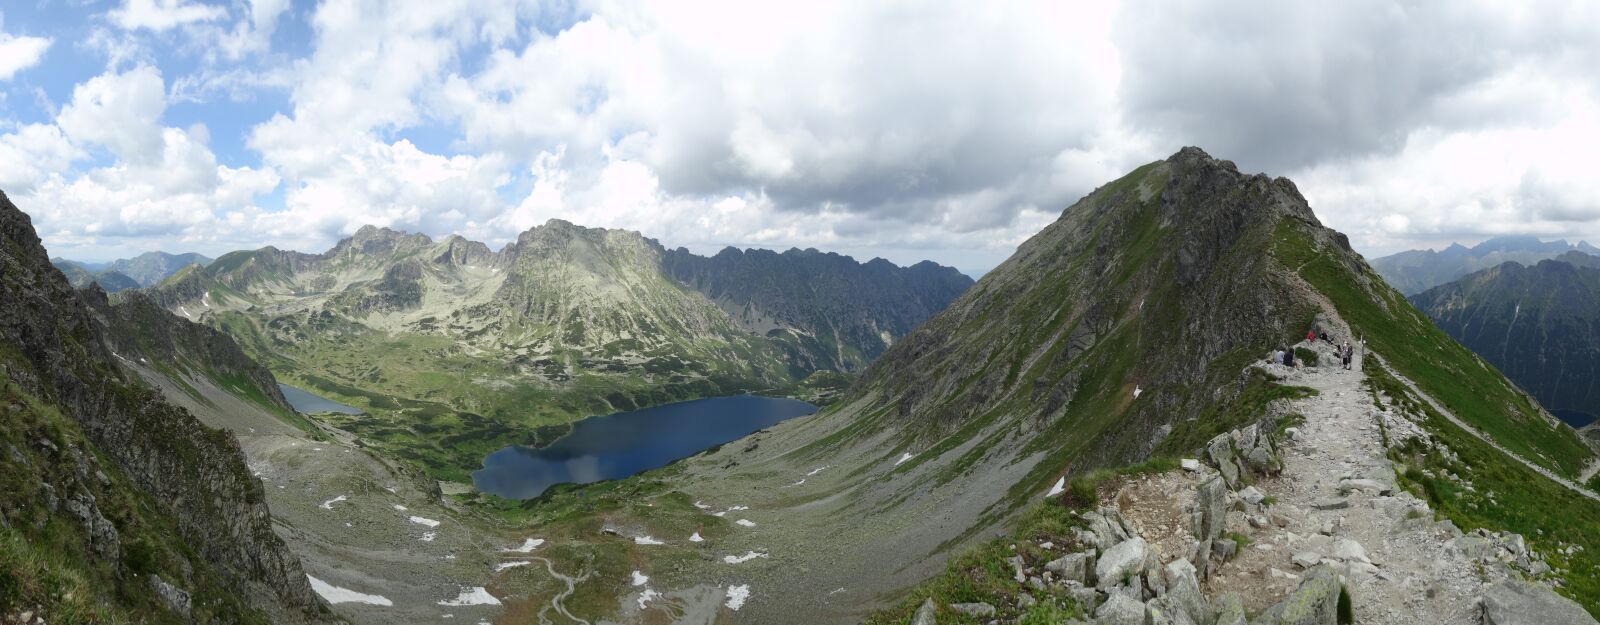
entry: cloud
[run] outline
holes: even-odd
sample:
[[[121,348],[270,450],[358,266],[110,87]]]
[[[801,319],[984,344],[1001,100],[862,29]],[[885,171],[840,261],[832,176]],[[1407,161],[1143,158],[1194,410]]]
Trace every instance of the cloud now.
[[[125,30],[146,29],[157,32],[166,31],[178,26],[221,19],[226,16],[226,11],[223,7],[187,0],[125,0],[122,6],[109,12],[108,16],[113,23]]]
[[[1509,72],[1538,72],[1541,65],[1558,66],[1568,54],[1595,59],[1594,23],[1600,23],[1600,12],[1578,3],[1534,3],[1516,8],[1479,2],[1363,0],[1322,4],[1226,2],[1170,4],[1133,0],[1124,5],[1115,33],[1128,71],[1120,87],[1126,120],[1182,143],[1195,143],[1253,169],[1291,170],[1336,158],[1391,153],[1404,148],[1411,133],[1420,128],[1471,130],[1487,123],[1518,123],[1539,112],[1541,106],[1513,91],[1487,88]],[[1593,80],[1593,65],[1581,66],[1580,80]],[[1566,19],[1592,25],[1588,28],[1570,28]]]
[[[0,32],[0,81],[9,81],[19,72],[37,65],[54,42],[51,38],[28,36],[18,36]]]
[[[525,157],[563,145],[574,165],[605,166],[602,150],[619,150],[654,169],[667,193],[691,197],[758,191],[783,210],[869,212],[917,220],[929,203],[960,196],[984,214],[977,222],[1005,222],[1026,205],[1062,205],[1087,187],[1065,189],[1049,184],[1054,160],[1064,152],[1092,150],[1099,144],[1111,111],[1118,66],[1106,32],[1109,10],[1045,3],[998,6],[951,2],[919,7],[847,2],[821,2],[787,8],[761,4],[602,4],[589,18],[554,36],[536,38],[518,52],[496,51],[479,73],[449,77],[437,107],[454,115],[471,145]]]
[[[109,73],[96,76],[74,88],[72,100],[59,115],[58,124],[75,143],[103,146],[122,161],[145,163],[161,156],[164,143],[159,122],[166,108],[165,85],[159,71],[149,66],[141,66],[122,73]]]

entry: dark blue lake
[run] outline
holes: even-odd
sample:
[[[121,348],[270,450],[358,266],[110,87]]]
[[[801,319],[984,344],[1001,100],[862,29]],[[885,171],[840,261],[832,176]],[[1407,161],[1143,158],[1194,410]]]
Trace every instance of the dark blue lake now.
[[[799,400],[742,395],[683,402],[580,420],[568,434],[542,450],[513,445],[488,454],[483,463],[484,468],[472,474],[476,489],[510,499],[534,499],[552,485],[564,483],[583,484],[625,477],[662,466],[737,439],[790,418],[812,414],[817,407]]]
[[[301,389],[280,383],[279,387],[286,400],[296,411],[307,414],[322,412],[329,412],[353,415],[363,414],[362,410],[321,397]]]
[[[1597,416],[1578,411],[1568,410],[1549,410],[1553,415],[1575,428],[1581,428],[1597,420]]]

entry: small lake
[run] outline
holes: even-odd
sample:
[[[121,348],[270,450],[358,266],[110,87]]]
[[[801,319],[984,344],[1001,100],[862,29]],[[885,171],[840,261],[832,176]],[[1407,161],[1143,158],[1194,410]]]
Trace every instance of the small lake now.
[[[472,475],[477,490],[510,499],[534,499],[552,485],[564,483],[585,484],[604,480],[619,479],[662,466],[743,437],[787,419],[812,414],[817,408],[807,402],[791,399],[744,395],[703,399],[584,419],[575,423],[572,432],[542,449],[511,445],[491,453],[484,459],[483,468]]]
[[[351,415],[358,415],[363,414],[362,410],[321,397],[304,390],[295,387],[280,383],[279,387],[286,400],[296,411],[306,414],[322,412],[330,412]]]
[[[1549,410],[1553,415],[1575,428],[1580,428],[1588,425],[1598,418],[1594,415],[1579,411],[1567,410]]]

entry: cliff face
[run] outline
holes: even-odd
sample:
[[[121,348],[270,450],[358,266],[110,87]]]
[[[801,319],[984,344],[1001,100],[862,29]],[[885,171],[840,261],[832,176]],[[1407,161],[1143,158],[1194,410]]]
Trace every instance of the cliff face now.
[[[1600,295],[1600,268],[1578,264],[1588,261],[1600,266],[1600,259],[1572,251],[1558,260],[1545,260],[1529,267],[1510,262],[1412,296],[1410,301],[1431,318],[1439,328],[1480,355],[1552,410],[1568,410],[1600,416]]]
[[[116,362],[119,357],[93,312],[50,264],[27,216],[0,194],[0,351],[8,392],[36,418],[60,415],[53,423],[61,440],[82,440],[79,453],[103,459],[116,476],[97,480],[105,490],[127,484],[115,497],[84,492],[74,505],[50,513],[36,526],[50,528],[50,517],[79,518],[96,557],[89,560],[94,575],[103,575],[119,584],[137,584],[138,574],[156,570],[171,588],[202,590],[212,578],[249,610],[243,615],[222,620],[248,620],[250,610],[278,623],[320,620],[326,609],[312,592],[298,564],[274,533],[259,481],[251,476],[233,436],[202,426],[192,415],[165,402],[156,392],[135,382]],[[176,530],[172,534],[148,541],[121,541],[116,534],[135,525],[131,519],[121,526],[114,519],[125,511],[108,510],[94,502],[119,499],[141,500],[149,509],[141,514]],[[91,289],[82,296],[103,312],[109,305],[101,292]],[[47,610],[50,598],[23,598],[43,601]],[[26,512],[7,509],[8,516]]]

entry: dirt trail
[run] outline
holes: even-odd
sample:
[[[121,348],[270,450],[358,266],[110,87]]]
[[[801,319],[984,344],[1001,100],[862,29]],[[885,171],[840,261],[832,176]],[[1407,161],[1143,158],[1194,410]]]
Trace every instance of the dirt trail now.
[[[1590,499],[1600,501],[1600,495],[1529,460],[1507,449],[1488,436],[1459,418],[1432,397],[1418,388],[1413,382],[1401,375],[1391,367],[1397,379],[1413,393],[1424,400],[1438,412],[1457,426],[1488,444],[1507,456],[1561,485]],[[1580,480],[1585,482],[1600,469],[1600,460],[1591,465]],[[1383,364],[1382,357],[1374,353],[1373,357]]]

